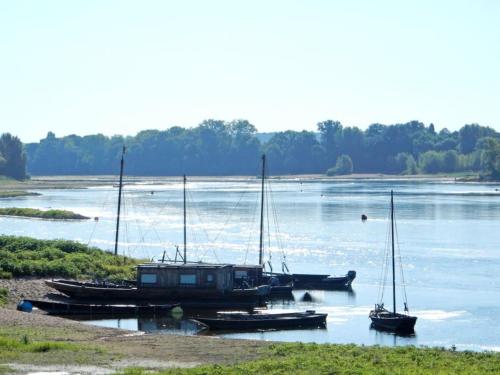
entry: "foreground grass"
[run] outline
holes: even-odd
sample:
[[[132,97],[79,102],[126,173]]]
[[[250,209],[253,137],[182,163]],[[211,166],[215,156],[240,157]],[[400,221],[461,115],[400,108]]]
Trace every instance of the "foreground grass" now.
[[[0,215],[7,216],[12,216],[33,218],[37,218],[57,220],[86,220],[90,218],[76,213],[71,211],[51,209],[46,211],[37,209],[27,208],[22,208],[10,207],[8,208],[0,208]]]
[[[15,197],[32,196],[38,196],[42,194],[37,193],[24,191],[16,190],[14,191],[0,191],[0,198],[11,198]]]
[[[471,374],[500,374],[500,354],[494,353],[458,352],[435,348],[399,347],[395,348],[379,347],[368,347],[352,345],[323,345],[294,343],[292,344],[276,344],[271,346],[267,355],[263,359],[226,366],[213,365],[197,367],[189,369],[174,369],[153,373],[145,369],[133,368],[118,373],[125,375],[158,374],[166,375],[177,374],[191,375],[250,374],[335,374],[341,375],[356,374],[362,375],[403,374],[413,375],[428,374],[448,374],[452,375]]]
[[[26,328],[22,329],[11,329],[7,331],[0,329],[0,369],[7,363],[22,363],[36,365],[67,364],[78,364],[76,365],[99,363],[108,363],[108,357],[104,349],[100,346],[93,345],[86,343],[74,343],[63,341],[51,341],[41,340],[37,337],[36,333],[32,334],[31,330]]]
[[[7,236],[0,236],[0,278],[20,277],[24,276],[88,278],[108,278],[112,280],[129,279],[135,279],[135,265],[142,261],[126,257],[117,257],[110,253],[72,241],[60,240],[40,240],[27,237]]]

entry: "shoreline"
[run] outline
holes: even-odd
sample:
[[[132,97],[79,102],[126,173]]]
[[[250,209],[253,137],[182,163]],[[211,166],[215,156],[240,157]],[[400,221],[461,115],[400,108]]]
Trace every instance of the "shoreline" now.
[[[268,179],[277,181],[284,180],[335,181],[408,181],[445,182],[497,184],[500,182],[490,181],[479,181],[476,175],[468,174],[452,175],[454,174],[432,175],[427,174],[411,175],[396,175],[371,173],[369,174],[357,174],[334,176],[328,176],[324,174],[311,174],[281,175],[269,176]],[[0,181],[0,191],[60,189],[84,189],[97,186],[107,186],[117,184],[119,175],[69,175],[67,176],[36,176],[24,181],[8,180]],[[181,176],[125,176],[125,183],[145,186],[159,184],[175,183],[181,180]],[[254,180],[258,176],[246,175],[233,175],[229,176],[189,176],[189,180],[193,182],[204,182]]]

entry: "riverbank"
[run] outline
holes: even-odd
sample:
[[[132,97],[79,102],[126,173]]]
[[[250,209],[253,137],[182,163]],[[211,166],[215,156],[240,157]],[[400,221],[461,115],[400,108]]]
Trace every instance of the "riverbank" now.
[[[95,176],[90,175],[88,176],[37,176],[25,181],[20,181],[9,179],[4,179],[0,180],[0,193],[15,190],[73,189],[81,189],[93,186],[107,186],[116,184],[118,180],[118,176],[107,175]],[[398,175],[376,174],[356,174],[336,176],[327,176],[323,174],[283,175],[269,177],[270,179],[285,180],[283,179],[302,180],[369,180],[374,181],[379,180],[408,181],[444,181],[451,182],[455,181],[468,182],[478,182],[477,175],[471,174],[458,173],[456,174],[440,174]],[[180,180],[180,176],[125,176],[125,184],[137,184],[150,185],[177,182]],[[201,182],[205,181],[210,182],[222,180],[226,181],[231,180],[254,179],[254,176],[189,176],[189,180],[195,182]]]

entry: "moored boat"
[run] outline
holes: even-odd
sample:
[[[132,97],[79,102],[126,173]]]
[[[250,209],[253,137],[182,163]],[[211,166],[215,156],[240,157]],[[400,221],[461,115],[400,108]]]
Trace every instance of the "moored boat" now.
[[[321,313],[317,313],[314,311],[308,311],[304,312],[282,313],[258,313],[254,314],[240,313],[219,314],[216,318],[198,317],[195,319],[208,326],[210,330],[222,330],[239,331],[263,329],[298,329],[307,327],[312,328],[326,327],[326,322],[327,314]]]
[[[179,307],[179,304],[115,304],[93,303],[77,303],[69,301],[65,302],[60,301],[42,300],[37,300],[25,299],[20,303],[30,303],[31,305],[52,315],[88,315],[92,316],[97,315],[130,315],[134,316],[157,315],[165,315],[174,309]]]
[[[271,285],[271,294],[276,294],[291,293],[292,289],[340,290],[350,290],[353,282],[356,277],[356,272],[353,270],[348,271],[346,275],[342,276],[332,276],[328,274],[306,274],[290,273],[283,255],[282,269],[282,273],[273,272],[270,261],[268,263],[271,268],[270,272],[263,272],[260,279],[261,284],[267,284]],[[260,232],[259,255],[259,264],[264,268],[263,252],[264,248],[263,233],[264,235],[264,212],[266,169],[266,157],[264,153],[262,157],[261,192]],[[277,216],[275,212],[275,221]]]
[[[193,305],[207,303],[214,307],[219,303],[226,306],[232,302],[236,305],[251,307],[260,305],[262,297],[269,293],[269,286],[247,287],[242,287],[234,282],[234,266],[225,264],[191,263],[172,264],[168,263],[146,263],[137,266],[137,277],[136,286],[81,282],[66,280],[46,280],[47,285],[76,300],[113,301],[142,301],[181,302],[186,301]]]
[[[282,283],[291,283],[294,289],[304,289],[327,290],[348,290],[352,288],[352,283],[356,277],[356,271],[350,269],[345,276],[333,276],[326,274],[306,274],[264,273],[263,277],[265,282],[272,278],[277,278]]]
[[[390,213],[391,223],[391,248],[392,270],[392,288],[393,310],[391,311],[387,310],[382,302],[376,304],[374,310],[370,311],[369,316],[372,322],[372,326],[379,329],[392,331],[397,333],[410,334],[414,332],[414,327],[417,321],[417,317],[409,315],[408,305],[406,299],[406,292],[403,293],[405,299],[404,304],[404,313],[398,313],[396,307],[396,290],[395,267],[395,227],[393,190],[391,193],[391,209]],[[382,279],[382,282],[380,296],[381,300],[383,296],[384,284]],[[402,264],[400,264],[402,275]],[[404,289],[404,280],[402,286]],[[387,266],[385,263],[384,268]]]

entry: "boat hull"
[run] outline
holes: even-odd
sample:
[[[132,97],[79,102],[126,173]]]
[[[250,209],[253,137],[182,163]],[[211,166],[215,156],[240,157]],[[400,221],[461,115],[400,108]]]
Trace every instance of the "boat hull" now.
[[[417,317],[401,314],[396,314],[388,312],[382,312],[372,311],[370,314],[370,318],[372,322],[372,326],[379,329],[386,330],[399,333],[405,333],[409,334],[414,332],[414,327],[417,321]]]
[[[83,303],[62,302],[58,301],[32,300],[23,300],[26,302],[31,303],[31,305],[52,315],[89,315],[93,316],[98,315],[108,315],[147,316],[165,315],[170,312],[174,307],[178,307],[180,304],[151,304],[143,305],[121,304],[105,304]]]
[[[327,290],[347,290],[351,289],[352,283],[356,276],[356,271],[349,271],[345,276],[335,277],[324,274],[285,274],[269,273],[265,275],[264,282],[268,282],[272,278],[277,278],[281,285],[284,285],[288,283],[293,283],[293,289],[304,289]]]
[[[240,331],[264,329],[298,329],[308,327],[310,328],[325,327],[327,314],[305,313],[298,313],[296,314],[263,314],[261,315],[255,314],[255,316],[249,315],[239,317],[237,316],[230,316],[226,318],[197,318],[195,319],[208,326],[210,330],[221,330]]]
[[[45,284],[78,301],[105,301],[106,303],[115,302],[124,302],[128,303],[135,302],[163,302],[176,303],[180,302],[185,303],[191,307],[207,305],[211,307],[221,306],[222,308],[235,306],[248,307],[258,306],[262,304],[262,295],[261,288],[237,289],[222,292],[215,289],[211,290],[206,289],[184,288],[145,288],[113,286],[105,286],[95,285],[91,283],[81,283],[72,281],[60,280],[47,280]]]

